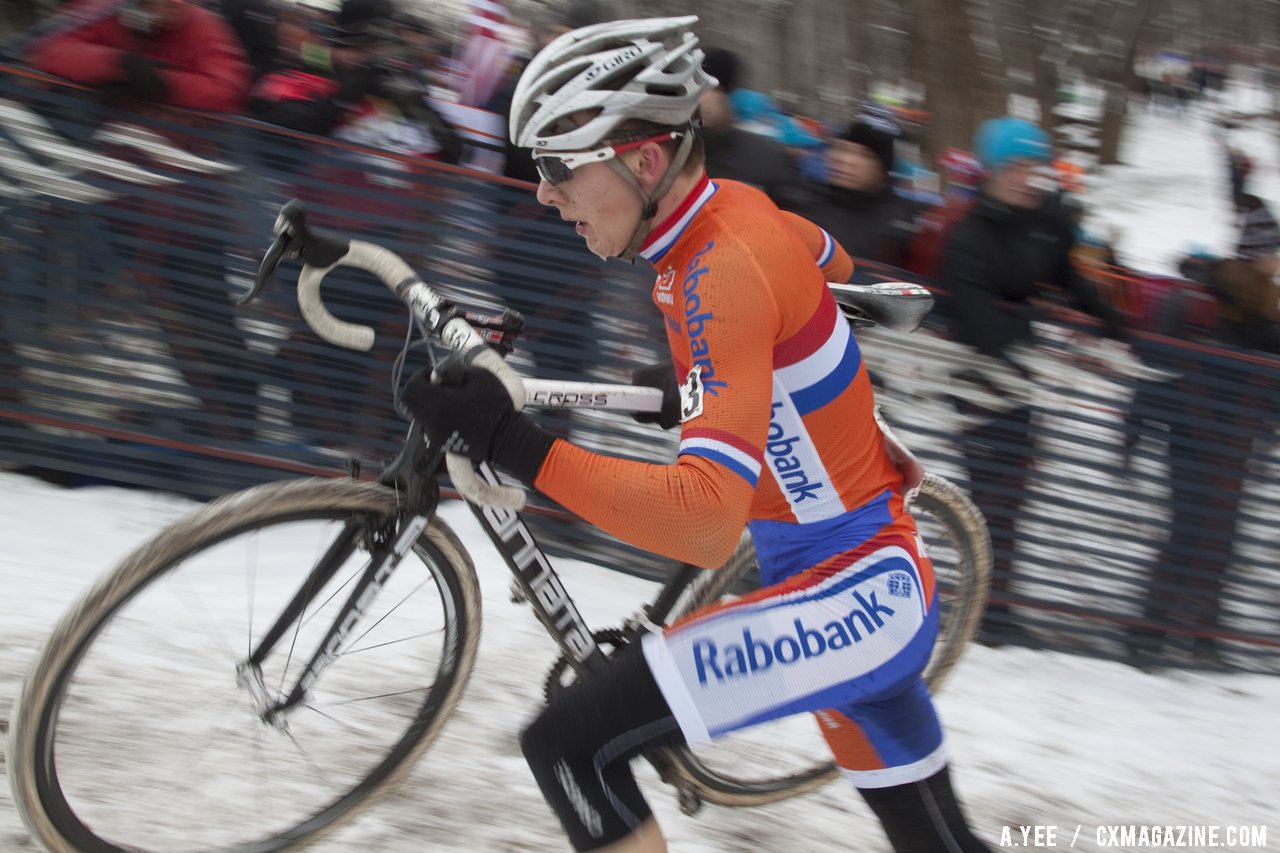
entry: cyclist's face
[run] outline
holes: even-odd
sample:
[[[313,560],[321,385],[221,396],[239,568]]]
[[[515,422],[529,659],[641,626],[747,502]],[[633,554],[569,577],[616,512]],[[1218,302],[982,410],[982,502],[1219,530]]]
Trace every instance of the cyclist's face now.
[[[585,241],[589,250],[601,258],[615,257],[625,250],[639,221],[642,206],[638,193],[625,179],[606,163],[590,163],[574,169],[571,178],[554,187],[544,179],[539,182],[537,197],[542,204],[555,207],[563,220],[575,223],[575,230]],[[627,163],[633,154],[629,152],[618,156],[620,161]]]

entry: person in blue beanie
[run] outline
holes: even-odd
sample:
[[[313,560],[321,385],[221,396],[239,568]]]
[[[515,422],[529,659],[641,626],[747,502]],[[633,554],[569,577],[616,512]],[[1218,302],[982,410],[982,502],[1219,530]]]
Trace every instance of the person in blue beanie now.
[[[937,282],[949,295],[950,331],[954,339],[975,349],[988,363],[1026,375],[1016,364],[1015,347],[1034,344],[1032,322],[1037,316],[1037,299],[1048,288],[1057,288],[1081,310],[1102,320],[1107,335],[1123,338],[1119,314],[1102,301],[1093,285],[1076,271],[1069,257],[1077,235],[1052,176],[1053,145],[1048,134],[1034,123],[1010,116],[983,122],[975,136],[974,153],[985,170],[974,207],[954,226],[943,245]],[[1010,609],[1011,583],[1014,577],[1015,527],[1035,450],[1031,405],[1027,399],[1007,399],[997,412],[958,396],[960,406],[979,423],[964,433],[962,446],[968,471],[971,495],[987,517],[995,556],[991,596],[980,639],[991,645],[1030,639],[1023,625],[1014,621]]]

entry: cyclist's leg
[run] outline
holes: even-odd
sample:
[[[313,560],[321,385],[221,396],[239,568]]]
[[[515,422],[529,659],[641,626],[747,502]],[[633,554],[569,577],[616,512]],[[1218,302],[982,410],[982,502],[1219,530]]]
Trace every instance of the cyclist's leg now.
[[[986,849],[969,831],[948,784],[945,746],[936,714],[921,677],[938,630],[931,568],[910,537],[911,525],[905,522],[878,535],[857,549],[793,577],[781,585],[704,612],[661,635],[646,636],[643,649],[685,733],[692,742],[801,711],[815,711],[836,758],[880,819],[896,851],[982,851]]]
[[[650,746],[674,746],[683,742],[679,728],[638,647],[624,650],[606,669],[570,686],[553,700],[525,730],[521,739],[522,749],[543,794],[561,822],[575,850],[606,850],[659,851],[667,848],[630,768],[631,759]]]
[[[801,712],[813,712],[903,692],[920,674],[929,659],[938,628],[932,567],[917,551],[915,528],[909,516],[902,516],[864,543],[785,580],[732,601],[705,608],[658,634],[647,635],[642,642],[647,659],[687,739],[703,743],[727,732]]]
[[[879,819],[895,850],[925,853],[972,853],[989,849],[973,835],[950,785],[945,742],[932,702],[924,683],[917,678],[906,690],[895,695],[818,712],[816,716],[842,774],[851,781]]]

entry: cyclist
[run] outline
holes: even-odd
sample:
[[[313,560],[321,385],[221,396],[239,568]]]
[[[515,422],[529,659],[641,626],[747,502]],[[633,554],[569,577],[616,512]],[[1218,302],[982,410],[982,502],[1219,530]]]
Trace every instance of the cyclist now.
[[[577,850],[664,850],[665,842],[628,766],[643,748],[691,742],[802,711],[814,712],[837,761],[878,817],[897,851],[987,850],[969,830],[949,783],[946,748],[933,706],[920,676],[938,629],[933,573],[904,502],[905,479],[891,460],[874,417],[871,387],[854,338],[825,284],[851,268],[847,257],[816,225],[782,213],[760,192],[737,182],[707,180],[692,119],[700,95],[715,83],[703,70],[691,17],[610,22],[569,32],[552,42],[532,61],[518,84],[512,106],[511,139],[532,152],[541,177],[537,198],[558,210],[599,257],[645,258],[658,272],[653,297],[665,319],[674,366],[666,378],[681,424],[679,456],[673,465],[654,465],[600,455],[551,436],[517,412],[496,377],[473,368],[415,376],[404,395],[432,442],[493,462],[605,530],[643,548],[710,568],[728,559],[748,522],[758,553],[764,588],[729,605],[710,608],[622,653],[602,672],[567,689],[523,732],[522,747],[540,787]]]

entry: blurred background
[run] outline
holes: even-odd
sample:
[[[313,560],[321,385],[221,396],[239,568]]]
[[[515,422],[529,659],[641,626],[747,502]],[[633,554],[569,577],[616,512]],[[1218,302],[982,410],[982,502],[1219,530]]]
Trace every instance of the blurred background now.
[[[168,491],[203,500],[267,478],[371,472],[398,449],[405,424],[391,408],[391,364],[406,334],[404,310],[375,282],[341,273],[325,284],[340,316],[375,326],[379,341],[370,354],[339,351],[317,340],[296,316],[290,268],[267,299],[243,311],[232,304],[249,286],[280,204],[300,197],[319,223],[393,247],[432,282],[468,306],[517,308],[530,320],[516,357],[522,369],[540,376],[627,382],[632,369],[664,355],[646,269],[598,263],[563,224],[536,205],[528,156],[506,145],[504,116],[521,69],[538,47],[568,29],[626,15],[697,14],[708,67],[721,82],[701,108],[711,176],[744,180],[826,227],[858,259],[854,281],[914,280],[935,289],[939,306],[917,338],[869,335],[864,342],[893,423],[928,462],[976,495],[997,535],[997,583],[985,640],[1161,665],[1275,672],[1280,665],[1280,564],[1273,530],[1280,507],[1274,438],[1280,345],[1274,263],[1280,235],[1269,207],[1279,194],[1276,99],[1280,4],[1261,0],[1096,2],[699,0],[429,3],[360,0],[310,5],[274,0],[87,0],[71,3],[0,1],[5,64],[0,75],[0,316],[0,457],[10,469],[72,487],[105,483]],[[981,122],[1010,114],[1041,129],[1055,151],[1041,175],[1071,238],[1035,313],[1041,382],[1012,434],[1002,425],[986,457],[972,450],[982,418],[945,379],[964,354],[955,338],[944,246],[1002,166],[973,144]],[[670,568],[541,503],[533,513],[551,551],[653,578]],[[547,414],[551,426],[586,446],[646,459],[670,458],[676,439],[617,415]],[[1123,329],[1126,350],[1119,360],[1094,347],[1099,332]],[[1064,297],[1085,287],[1104,304],[1089,317]]]
[[[294,3],[282,0],[0,0],[0,511],[6,535],[0,548],[0,732],[30,660],[68,604],[118,557],[200,503],[249,485],[301,475],[370,478],[402,445],[406,423],[392,408],[392,365],[408,331],[404,307],[367,276],[337,271],[324,284],[333,312],[378,331],[372,352],[341,351],[317,339],[297,314],[293,263],[252,307],[234,305],[249,288],[281,204],[301,198],[315,223],[393,248],[433,284],[469,308],[516,308],[528,321],[513,358],[527,376],[621,382],[666,354],[648,267],[598,261],[559,217],[536,204],[530,158],[506,144],[506,114],[519,73],[539,47],[566,30],[628,15],[693,14],[718,88],[703,97],[700,117],[711,177],[744,181],[826,228],[855,258],[854,282],[913,280],[933,290],[937,307],[916,334],[857,333],[888,421],[929,466],[969,491],[993,530],[997,572],[983,632],[939,702],[976,832],[994,845],[1003,825],[1086,823],[1079,849],[1102,849],[1088,823],[1263,823],[1278,785],[1273,721],[1280,661],[1280,450],[1280,227],[1271,211],[1280,199],[1280,4],[1271,0],[1036,0],[623,0]],[[476,559],[486,604],[485,648],[467,699],[413,779],[324,850],[557,849],[561,838],[519,759],[514,732],[542,699],[540,676],[557,652],[526,610],[517,610],[487,540],[457,502],[440,509]],[[879,829],[842,786],[818,794],[752,813],[710,809],[689,822],[666,793],[653,799],[677,850],[883,850]],[[539,497],[528,518],[593,625],[624,618],[673,566],[615,541]],[[957,263],[1021,143],[1045,139],[1030,217],[1052,240],[993,243],[976,272]],[[588,448],[658,462],[674,458],[677,437],[616,414],[544,413],[544,424]],[[998,315],[1027,320],[1009,346],[1026,376],[967,371]],[[127,672],[154,651],[125,649],[104,701],[132,700]],[[0,808],[0,850],[31,847],[12,809]],[[115,787],[145,813],[151,801],[102,773],[102,809],[115,810]],[[975,328],[964,325],[974,282],[995,292]],[[244,782],[243,768],[231,763],[204,770]],[[1004,283],[1037,295],[1005,299]]]

